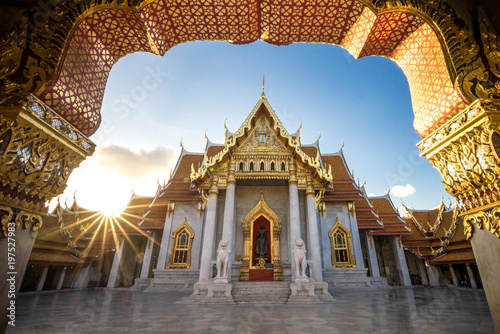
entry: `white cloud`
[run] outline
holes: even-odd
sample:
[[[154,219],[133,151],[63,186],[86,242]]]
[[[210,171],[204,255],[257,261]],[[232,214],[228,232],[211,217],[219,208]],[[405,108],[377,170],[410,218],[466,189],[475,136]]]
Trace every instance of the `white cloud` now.
[[[408,184],[404,186],[400,185],[396,185],[391,188],[390,194],[396,197],[404,198],[409,196],[415,193],[417,191],[416,190],[412,185]]]
[[[377,196],[373,193],[370,193],[366,196],[371,197],[375,197]]]
[[[114,144],[110,144],[98,148],[96,155],[98,159],[98,163],[99,167],[105,168],[125,177],[134,178],[138,178],[146,176],[154,172],[167,172],[167,168],[174,164],[178,156],[178,150],[171,147],[167,147],[159,146],[153,149],[147,149],[143,148],[136,150],[126,147]]]
[[[408,216],[405,208],[403,207],[405,206],[398,206],[397,208],[399,213],[402,218],[408,218]]]

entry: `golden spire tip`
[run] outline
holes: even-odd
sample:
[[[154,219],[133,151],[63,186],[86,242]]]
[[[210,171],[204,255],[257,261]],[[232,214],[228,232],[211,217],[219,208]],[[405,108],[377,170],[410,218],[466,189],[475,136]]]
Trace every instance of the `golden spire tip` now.
[[[265,74],[263,77],[262,88],[261,99],[265,99]]]

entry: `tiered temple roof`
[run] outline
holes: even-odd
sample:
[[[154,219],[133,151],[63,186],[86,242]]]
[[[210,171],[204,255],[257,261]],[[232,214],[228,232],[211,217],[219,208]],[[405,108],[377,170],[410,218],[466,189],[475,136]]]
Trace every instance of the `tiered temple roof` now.
[[[407,235],[412,233],[406,222],[402,219],[397,209],[394,205],[388,193],[384,195],[376,197],[370,197],[369,200],[383,225],[383,229],[368,232],[371,235]]]
[[[458,207],[447,208],[441,200],[440,205],[434,209],[426,210],[417,210],[406,208],[409,217],[405,219],[411,228],[413,234],[402,237],[404,246],[421,259],[428,259],[431,264],[441,264],[470,263],[475,262],[475,260],[470,242],[465,237],[462,219],[458,215]]]

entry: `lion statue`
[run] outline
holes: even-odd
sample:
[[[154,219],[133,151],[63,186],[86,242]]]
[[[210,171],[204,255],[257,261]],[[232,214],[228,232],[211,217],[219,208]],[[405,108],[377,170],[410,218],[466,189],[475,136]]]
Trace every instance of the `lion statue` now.
[[[293,250],[294,256],[295,265],[296,273],[296,277],[306,277],[306,250],[304,241],[302,239],[298,238],[295,242]],[[302,273],[302,275],[300,275],[300,270]]]
[[[227,240],[221,240],[218,247],[217,254],[216,269],[217,267],[217,278],[224,277],[225,279],[228,275],[229,253],[230,255],[231,251],[229,243]]]

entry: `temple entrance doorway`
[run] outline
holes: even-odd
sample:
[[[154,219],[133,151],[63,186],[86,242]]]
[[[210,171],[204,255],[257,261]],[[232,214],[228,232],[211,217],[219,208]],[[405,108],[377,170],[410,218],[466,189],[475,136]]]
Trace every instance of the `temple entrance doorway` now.
[[[281,221],[271,208],[266,203],[262,194],[260,200],[254,208],[250,211],[242,222],[242,226],[244,239],[244,252],[240,277],[240,281],[279,281],[283,280],[280,254],[280,243]]]
[[[270,229],[271,223],[266,217],[261,216],[252,222],[252,243],[253,247],[252,252],[251,264],[249,272],[249,281],[274,281],[274,276],[272,258],[272,245],[271,241],[272,232]]]

